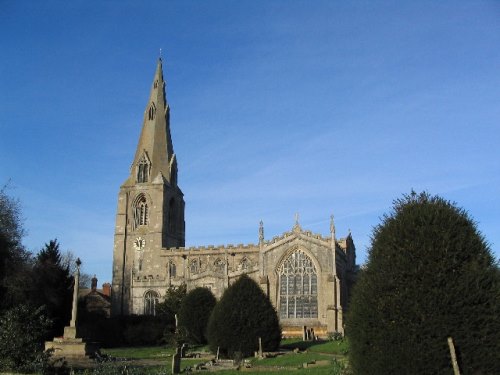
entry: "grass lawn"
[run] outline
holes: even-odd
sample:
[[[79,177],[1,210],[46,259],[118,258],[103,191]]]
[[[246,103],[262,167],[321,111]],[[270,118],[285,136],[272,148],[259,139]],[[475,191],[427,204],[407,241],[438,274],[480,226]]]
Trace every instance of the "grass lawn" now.
[[[284,339],[281,344],[281,349],[292,350],[297,348],[302,351],[298,353],[291,352],[272,358],[259,359],[253,358],[250,359],[253,368],[238,371],[228,370],[220,370],[225,375],[240,374],[243,372],[247,374],[261,374],[269,373],[277,375],[287,373],[291,371],[300,371],[301,374],[330,374],[332,369],[331,362],[334,358],[343,363],[347,362],[346,354],[348,350],[348,343],[346,340],[334,341],[325,341],[307,342],[297,339]],[[144,374],[166,374],[170,372],[170,368],[171,358],[174,352],[173,348],[162,346],[155,347],[141,347],[123,348],[103,349],[102,353],[113,357],[134,360],[159,360],[166,364],[160,367],[154,366],[142,370]],[[186,358],[181,360],[181,370],[194,365],[207,361],[207,359],[195,358]],[[304,363],[310,363],[314,361],[327,361],[328,365],[322,365],[317,367],[307,368],[301,368]],[[190,347],[188,352],[197,352],[208,351],[208,347]]]
[[[109,356],[117,358],[138,359],[157,359],[166,358],[173,355],[175,349],[162,346],[156,346],[154,347],[126,347],[122,348],[102,349],[101,352]]]
[[[286,339],[282,340],[281,345],[281,349],[287,349],[292,350],[298,348],[301,350],[306,350],[309,352],[326,353],[345,356],[346,355],[349,347],[347,339],[344,338],[343,340],[335,341],[304,341],[297,339]]]
[[[296,367],[308,362],[323,360],[332,360],[331,356],[326,355],[317,353],[288,353],[290,354],[281,355],[274,358],[256,359],[252,359],[252,365],[257,367],[260,366],[268,366],[291,367]]]

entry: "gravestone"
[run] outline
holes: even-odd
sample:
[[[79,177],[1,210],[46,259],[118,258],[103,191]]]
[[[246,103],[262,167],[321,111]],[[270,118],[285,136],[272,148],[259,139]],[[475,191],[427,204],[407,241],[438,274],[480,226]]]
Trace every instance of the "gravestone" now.
[[[181,357],[180,350],[181,349],[177,348],[175,353],[172,358],[172,374],[176,374],[180,373],[180,369]]]
[[[185,358],[186,356],[186,352],[188,348],[188,344],[184,343],[183,343],[180,350],[180,356],[181,358]]]

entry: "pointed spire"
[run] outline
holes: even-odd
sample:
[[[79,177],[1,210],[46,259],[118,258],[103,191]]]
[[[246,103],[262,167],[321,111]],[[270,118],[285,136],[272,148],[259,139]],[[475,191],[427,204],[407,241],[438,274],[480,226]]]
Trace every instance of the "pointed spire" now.
[[[130,184],[158,181],[166,180],[172,184],[176,184],[177,165],[172,143],[170,130],[169,111],[169,107],[166,98],[162,66],[162,60],[161,56],[158,60],[148,102],[145,109],[142,128],[139,140],[131,170],[131,174],[127,182]]]

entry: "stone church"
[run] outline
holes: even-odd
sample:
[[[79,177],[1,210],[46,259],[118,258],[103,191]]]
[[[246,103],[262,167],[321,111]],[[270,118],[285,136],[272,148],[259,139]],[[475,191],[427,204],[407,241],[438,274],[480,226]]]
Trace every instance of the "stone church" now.
[[[329,332],[343,332],[343,315],[355,277],[355,248],[350,232],[345,238],[337,238],[332,216],[328,235],[316,234],[302,228],[297,219],[294,226],[288,231],[269,240],[265,239],[263,223],[259,227],[257,243],[220,246],[185,247],[184,196],[178,184],[178,167],[170,132],[170,108],[166,100],[161,58],[159,59],[145,111],[140,137],[129,175],[119,190],[114,243],[112,293],[112,315],[155,314],[156,304],[162,300],[169,286],[177,286],[185,283],[189,290],[198,286],[209,288],[219,299],[225,289],[242,275],[247,274],[259,284],[275,306],[283,328],[283,334],[288,336],[301,335],[305,327],[312,328],[316,335],[324,336]]]

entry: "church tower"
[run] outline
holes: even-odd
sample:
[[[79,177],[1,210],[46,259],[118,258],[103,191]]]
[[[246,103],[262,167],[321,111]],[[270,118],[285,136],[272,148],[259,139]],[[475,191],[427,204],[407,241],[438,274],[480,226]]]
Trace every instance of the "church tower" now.
[[[141,133],[129,175],[119,190],[114,242],[112,297],[112,315],[127,315],[133,312],[131,292],[133,274],[141,271],[145,254],[152,252],[159,253],[163,248],[183,247],[185,243],[184,199],[183,194],[177,183],[177,162],[173,147],[170,130],[170,109],[166,99],[161,57],[158,62],[143,120]]]

